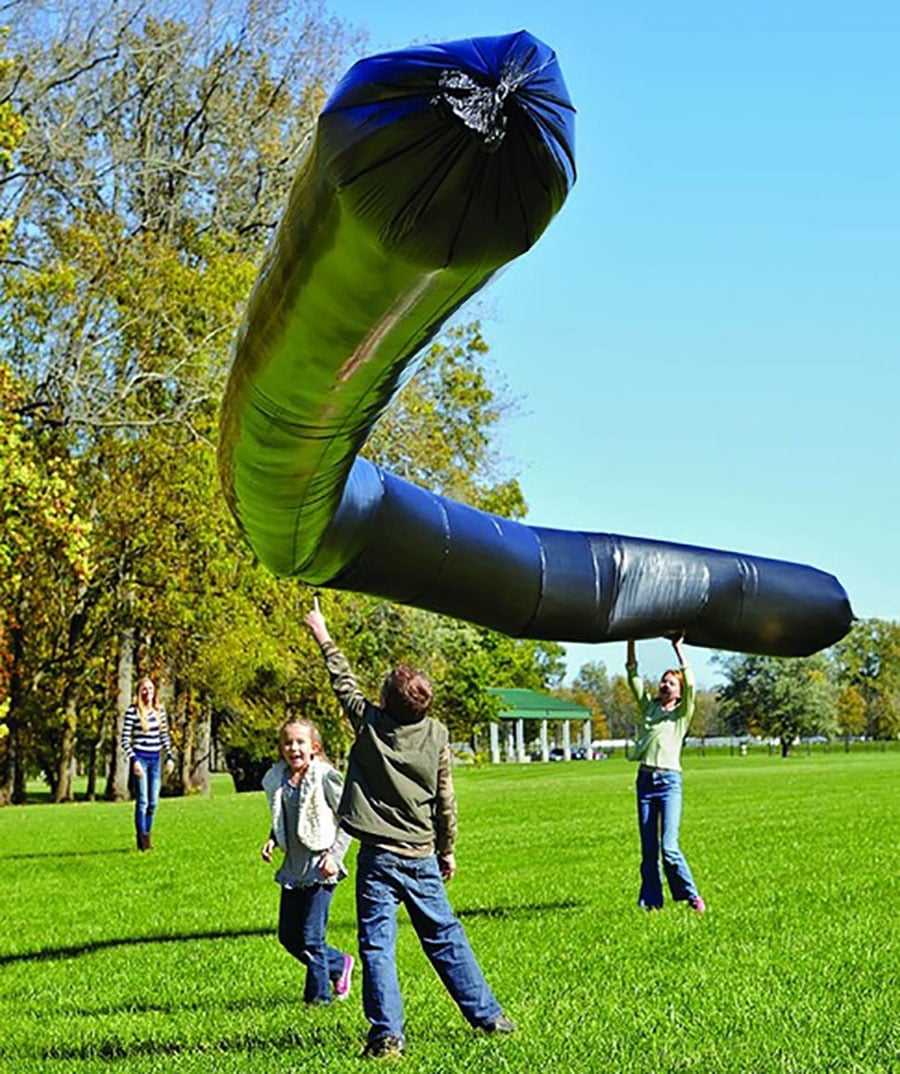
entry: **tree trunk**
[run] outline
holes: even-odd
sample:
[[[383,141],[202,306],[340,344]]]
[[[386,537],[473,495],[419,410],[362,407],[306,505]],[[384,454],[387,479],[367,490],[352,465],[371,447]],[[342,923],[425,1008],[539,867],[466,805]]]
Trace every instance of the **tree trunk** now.
[[[68,682],[65,689],[64,700],[63,726],[58,763],[56,784],[51,800],[56,803],[74,800],[73,776],[77,735],[77,703],[79,688],[76,684]]]
[[[8,730],[0,756],[0,805],[19,804],[25,802],[25,784],[23,767],[21,763],[19,735],[20,730],[19,719],[22,703],[21,663],[23,658],[24,642],[23,633],[20,627],[13,627],[10,632],[10,667],[8,701],[8,709],[5,723]]]
[[[120,633],[117,666],[117,697],[116,718],[111,742],[110,761],[105,794],[105,799],[119,801],[129,798],[129,778],[127,758],[121,747],[121,739],[125,713],[133,699],[135,631],[130,622]]]
[[[0,750],[0,806],[7,806],[16,803],[16,781],[15,777],[18,761],[18,722],[7,716],[7,734],[3,740]]]
[[[13,804],[13,774],[15,762],[15,754],[14,745],[17,731],[15,723],[7,717],[7,734],[0,742],[0,806],[7,806]]]
[[[191,774],[194,757],[194,740],[191,713],[192,692],[189,680],[177,676],[174,683],[175,695],[174,700],[175,724],[180,744],[180,750],[177,762],[176,779],[173,789],[177,788],[176,793],[187,795],[191,790]]]
[[[781,757],[785,758],[789,757],[791,749],[791,740],[787,739],[781,739]]]
[[[208,697],[204,693],[199,700],[199,710],[196,723],[195,743],[190,774],[190,788],[193,793],[209,794],[210,787],[209,780],[212,738],[211,734],[212,716],[212,708]]]
[[[96,736],[89,746],[87,776],[86,797],[88,801],[95,801],[98,769],[98,761],[102,757],[107,725],[107,715],[105,706],[100,712],[99,724]]]
[[[86,800],[91,801],[96,801],[96,785],[97,767],[98,743],[95,739],[89,746],[86,789]]]

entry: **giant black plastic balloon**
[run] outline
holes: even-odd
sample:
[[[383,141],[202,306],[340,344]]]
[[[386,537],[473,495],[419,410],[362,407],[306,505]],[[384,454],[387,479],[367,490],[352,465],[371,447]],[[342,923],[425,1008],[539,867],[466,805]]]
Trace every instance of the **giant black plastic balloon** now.
[[[223,405],[219,467],[228,504],[259,559],[279,575],[297,575],[308,583],[365,592],[482,624],[514,636],[569,641],[600,641],[683,632],[692,645],[789,656],[810,653],[844,636],[852,617],[846,594],[834,577],[807,566],[638,538],[538,528],[491,516],[416,487],[356,456],[370,430],[409,372],[412,360],[451,314],[502,266],[531,247],[562,205],[574,181],[573,110],[553,51],[524,31],[503,37],[476,39],[374,56],[353,66],[327,103],[291,191],[289,202],[248,304]]]

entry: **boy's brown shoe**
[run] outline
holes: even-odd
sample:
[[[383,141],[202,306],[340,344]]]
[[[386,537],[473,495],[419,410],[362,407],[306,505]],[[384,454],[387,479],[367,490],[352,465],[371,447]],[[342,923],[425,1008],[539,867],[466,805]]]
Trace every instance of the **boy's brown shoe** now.
[[[508,1016],[501,1012],[496,1018],[480,1027],[485,1032],[490,1034],[497,1033],[508,1034],[516,1032],[517,1028],[515,1024]]]
[[[386,1036],[367,1043],[362,1053],[362,1058],[373,1059],[392,1059],[401,1058],[404,1053],[404,1043],[401,1038],[393,1036]]]

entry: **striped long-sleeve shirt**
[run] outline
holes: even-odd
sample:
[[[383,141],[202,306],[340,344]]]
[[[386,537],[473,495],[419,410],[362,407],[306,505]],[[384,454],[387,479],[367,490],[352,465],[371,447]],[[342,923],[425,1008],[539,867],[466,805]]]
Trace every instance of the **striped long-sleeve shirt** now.
[[[121,739],[122,749],[129,761],[133,760],[136,753],[159,753],[164,748],[167,760],[172,760],[172,747],[165,713],[161,710],[149,710],[146,715],[147,729],[144,730],[136,705],[130,705],[125,714]]]

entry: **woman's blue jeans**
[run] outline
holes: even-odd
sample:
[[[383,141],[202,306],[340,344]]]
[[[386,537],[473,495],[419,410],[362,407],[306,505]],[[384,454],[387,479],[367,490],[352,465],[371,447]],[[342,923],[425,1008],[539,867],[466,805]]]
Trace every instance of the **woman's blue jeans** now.
[[[339,979],[344,969],[344,954],[326,943],[326,932],[330,908],[335,885],[312,884],[297,888],[282,888],[279,912],[278,939],[285,949],[307,967],[304,1001],[308,1003],[326,1004],[331,1002],[331,982]]]
[[[435,854],[420,859],[406,858],[363,843],[357,858],[356,890],[359,942],[363,973],[363,1010],[370,1024],[368,1039],[370,1043],[389,1036],[404,1040],[404,1015],[396,964],[397,915],[401,903],[405,906],[424,952],[467,1021],[475,1027],[484,1027],[493,1022],[502,1012],[476,960],[463,927],[452,912]]]
[[[641,848],[641,886],[638,905],[648,909],[657,909],[663,906],[663,892],[659,867],[660,852],[667,882],[673,899],[677,901],[690,899],[698,894],[688,863],[679,846],[679,832],[682,808],[682,774],[678,771],[648,768],[641,765],[637,777],[637,801]]]
[[[140,776],[134,775],[136,791],[135,814],[135,824],[138,846],[141,847],[141,837],[150,835],[154,817],[159,798],[162,777],[161,756],[159,752],[151,753],[136,752],[134,759],[140,763],[143,772]]]

